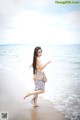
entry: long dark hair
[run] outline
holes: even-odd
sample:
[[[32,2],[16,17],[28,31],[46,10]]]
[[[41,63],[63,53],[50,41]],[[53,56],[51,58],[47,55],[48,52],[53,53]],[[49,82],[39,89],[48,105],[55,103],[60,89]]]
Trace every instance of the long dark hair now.
[[[38,50],[41,49],[42,51],[41,47],[37,46],[39,47],[35,47],[33,55],[33,61],[32,65],[33,69],[33,74],[35,74],[36,68],[36,62],[38,54]]]

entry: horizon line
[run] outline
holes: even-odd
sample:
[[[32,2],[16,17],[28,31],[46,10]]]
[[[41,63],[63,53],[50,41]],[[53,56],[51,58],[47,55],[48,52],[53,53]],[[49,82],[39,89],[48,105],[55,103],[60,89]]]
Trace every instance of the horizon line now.
[[[38,45],[36,42],[36,44],[26,43],[3,43],[5,44],[0,44],[0,46],[3,46],[12,45],[10,46],[15,45]],[[39,45],[76,45],[80,45],[80,43],[69,43],[65,44],[67,43],[59,44],[40,44],[39,42]]]

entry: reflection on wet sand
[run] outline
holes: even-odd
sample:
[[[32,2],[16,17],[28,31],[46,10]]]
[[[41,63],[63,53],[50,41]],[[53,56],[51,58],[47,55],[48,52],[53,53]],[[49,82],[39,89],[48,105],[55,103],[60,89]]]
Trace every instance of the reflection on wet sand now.
[[[31,120],[38,120],[38,108],[37,107],[33,107],[33,109],[31,111]]]

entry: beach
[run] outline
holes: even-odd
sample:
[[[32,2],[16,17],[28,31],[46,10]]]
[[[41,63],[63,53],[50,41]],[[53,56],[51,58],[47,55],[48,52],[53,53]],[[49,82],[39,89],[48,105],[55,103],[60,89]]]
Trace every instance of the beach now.
[[[45,113],[46,111],[46,114],[53,117],[53,118],[56,117],[56,114],[59,119],[58,115],[62,116],[61,120],[66,118],[72,120],[76,120],[80,119],[80,71],[80,55],[79,50],[80,52],[80,46],[78,45],[67,45],[49,46],[50,45],[42,47],[45,54],[43,55],[42,60],[44,64],[50,55],[53,61],[49,67],[48,65],[44,71],[47,75],[48,81],[46,82],[45,89],[45,93],[39,95],[39,101],[40,107],[36,108],[37,110],[38,116],[40,115],[41,111]],[[30,104],[31,96],[25,100],[23,100],[23,97],[29,92],[34,90],[33,71],[32,67],[28,68],[31,64],[33,55],[32,54],[33,46],[24,45],[18,46],[20,45],[11,45],[13,46],[7,45],[2,45],[4,46],[0,46],[0,112],[5,111],[9,112],[9,116],[10,120],[16,120],[16,116],[23,116],[18,118],[23,120],[22,117],[25,119],[29,119],[31,116],[31,111],[34,111],[31,102]],[[50,106],[48,111],[47,112],[48,106],[49,105]],[[25,117],[26,115],[27,113],[27,117],[29,116],[29,118]],[[53,115],[49,115],[48,113],[52,114]],[[54,115],[54,110],[56,113],[55,114]],[[27,56],[29,53],[29,59],[28,56]],[[45,104],[42,103],[47,103]]]
[[[0,68],[0,84],[1,82],[0,87],[0,113],[3,112],[7,112],[8,114],[8,119],[11,120],[67,120],[64,116],[64,115],[57,111],[56,110],[52,104],[47,100],[42,99],[44,98],[39,97],[39,107],[33,107],[33,106],[30,102],[30,98],[28,98],[24,100],[23,98],[25,94],[27,89],[25,88],[24,90],[22,89],[23,87],[19,81],[21,78],[22,80],[21,75],[20,75],[14,71],[7,70],[3,68]],[[17,84],[17,88],[16,86]],[[20,94],[21,92],[21,96]]]

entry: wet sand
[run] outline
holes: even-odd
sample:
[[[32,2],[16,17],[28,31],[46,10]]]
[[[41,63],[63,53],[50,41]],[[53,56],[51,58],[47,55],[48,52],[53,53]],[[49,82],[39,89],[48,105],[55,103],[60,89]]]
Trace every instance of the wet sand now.
[[[39,107],[34,107],[30,104],[29,99],[27,100],[26,98],[25,102],[17,103],[12,102],[14,103],[7,103],[3,105],[0,105],[0,112],[3,111],[4,111],[8,112],[9,120],[68,120],[63,116],[65,115],[63,115],[59,112],[55,110],[53,105],[48,101],[44,100],[41,98],[39,98]]]
[[[25,99],[24,101],[23,96],[24,98],[26,87],[23,91],[22,87],[23,87],[19,81],[21,79],[22,79],[20,75],[15,72],[7,70],[0,68],[0,84],[1,82],[0,87],[0,112],[4,112],[4,111],[8,112],[8,119],[11,120],[67,120],[64,116],[64,115],[59,112],[55,109],[53,104],[46,100],[43,100],[40,96],[38,100],[39,102],[39,107],[33,107],[31,103],[30,102],[30,97]]]

